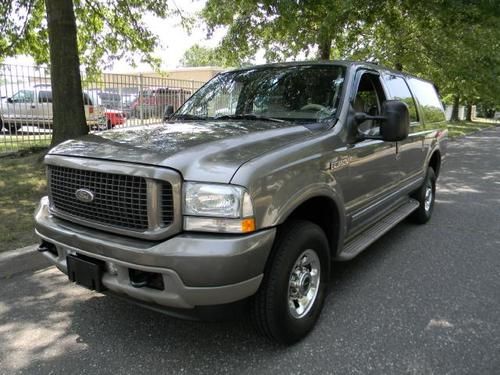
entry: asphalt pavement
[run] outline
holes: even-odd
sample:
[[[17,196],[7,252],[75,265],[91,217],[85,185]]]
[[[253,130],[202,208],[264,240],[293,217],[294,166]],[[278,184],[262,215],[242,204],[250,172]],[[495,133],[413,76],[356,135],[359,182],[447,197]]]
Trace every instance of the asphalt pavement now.
[[[104,296],[69,283],[65,275],[46,265],[36,252],[0,259],[0,373],[55,374],[161,373],[176,374],[324,374],[500,374],[500,147],[500,127],[479,133],[450,143],[448,158],[440,177],[434,214],[429,224],[419,226],[405,221],[393,229],[352,262],[335,264],[331,290],[316,328],[306,339],[292,347],[275,346],[254,333],[247,315],[230,322],[212,323],[182,321],[130,304],[111,296]]]

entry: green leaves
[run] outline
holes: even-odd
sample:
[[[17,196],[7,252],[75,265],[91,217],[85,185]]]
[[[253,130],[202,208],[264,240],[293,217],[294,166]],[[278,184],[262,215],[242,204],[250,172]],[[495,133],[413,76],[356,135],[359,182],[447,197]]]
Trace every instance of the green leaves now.
[[[74,8],[77,21],[78,35],[78,46],[82,65],[90,75],[96,72],[118,60],[124,60],[132,64],[139,62],[145,62],[150,64],[154,67],[159,67],[160,60],[154,55],[154,51],[158,44],[158,37],[148,29],[144,20],[145,16],[155,16],[161,18],[165,18],[178,11],[171,11],[167,1],[147,0],[73,0]],[[45,17],[45,5],[43,0],[14,0],[0,3],[0,17],[7,21],[0,23],[0,60],[5,57],[20,54],[31,55],[37,63],[49,63],[47,25]]]
[[[181,65],[186,67],[209,66],[224,66],[225,64],[224,60],[220,56],[215,49],[207,47],[200,46],[198,43],[186,50],[180,62]]]
[[[279,61],[314,55],[323,58],[337,58],[374,61],[390,67],[403,66],[403,70],[433,80],[440,88],[442,93],[457,95],[468,101],[489,100],[500,97],[500,8],[496,0],[438,0],[431,2],[417,2],[410,0],[381,0],[376,2],[369,0],[288,0],[270,1],[240,0],[233,2],[230,8],[224,0],[208,0],[202,14],[210,32],[222,26],[228,30],[218,49],[221,56],[233,65],[252,57],[262,48],[268,61]]]

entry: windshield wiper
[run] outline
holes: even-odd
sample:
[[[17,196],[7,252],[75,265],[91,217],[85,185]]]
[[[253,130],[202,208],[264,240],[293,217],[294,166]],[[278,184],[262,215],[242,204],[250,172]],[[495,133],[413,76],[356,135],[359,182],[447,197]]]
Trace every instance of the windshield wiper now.
[[[232,115],[222,115],[215,117],[214,116],[214,120],[223,120],[227,119],[244,120],[255,120],[266,121],[283,123],[287,121],[281,119],[253,114],[234,114]]]
[[[178,120],[176,119],[183,120],[205,120],[208,118],[195,115],[189,114],[178,114],[180,115],[175,115],[170,118],[172,120]]]

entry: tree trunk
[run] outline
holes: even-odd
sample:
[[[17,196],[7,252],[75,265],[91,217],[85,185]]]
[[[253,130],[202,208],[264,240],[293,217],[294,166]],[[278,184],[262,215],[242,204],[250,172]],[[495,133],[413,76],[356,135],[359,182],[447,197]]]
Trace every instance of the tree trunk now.
[[[319,59],[324,60],[329,60],[331,52],[332,40],[328,32],[326,31],[321,31],[318,40],[318,55]]]
[[[466,121],[467,121],[471,122],[472,120],[472,104],[467,104],[466,109],[467,113],[466,114]]]
[[[458,114],[459,110],[460,99],[458,95],[455,95],[453,98],[453,104],[451,117],[450,121],[455,122],[459,121],[459,116],[458,118],[459,112]]]
[[[45,0],[50,48],[51,78],[53,105],[53,132],[51,146],[56,145],[68,139],[80,136],[88,133],[88,127],[86,123],[83,100],[77,42],[77,31],[73,4],[73,0]]]

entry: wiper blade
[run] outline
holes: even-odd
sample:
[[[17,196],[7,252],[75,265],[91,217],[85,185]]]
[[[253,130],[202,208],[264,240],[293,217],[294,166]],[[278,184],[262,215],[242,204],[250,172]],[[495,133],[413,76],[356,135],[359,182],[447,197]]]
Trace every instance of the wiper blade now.
[[[241,119],[246,120],[255,120],[266,121],[283,123],[286,122],[285,120],[271,117],[264,116],[253,114],[240,114],[236,115],[222,115],[215,117],[214,116],[214,120],[218,120],[233,119],[237,120]]]
[[[172,120],[178,120],[176,119],[183,120],[205,120],[208,118],[195,115],[189,114],[178,114],[180,115],[175,115],[170,118]]]

